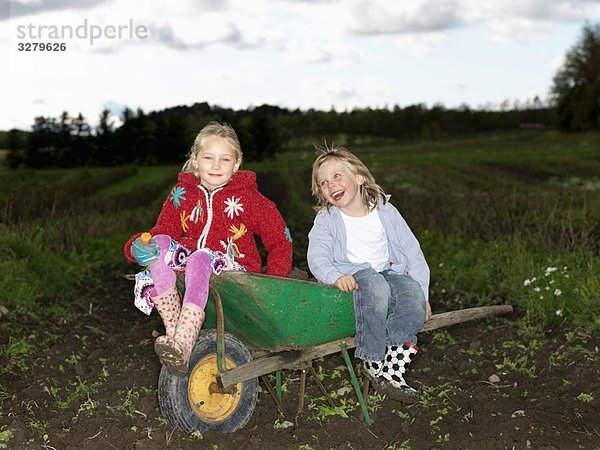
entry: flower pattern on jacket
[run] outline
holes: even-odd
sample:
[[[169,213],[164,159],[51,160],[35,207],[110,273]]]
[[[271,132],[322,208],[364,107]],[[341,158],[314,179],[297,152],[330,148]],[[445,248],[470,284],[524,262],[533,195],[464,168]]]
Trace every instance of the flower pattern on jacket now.
[[[247,233],[246,227],[243,223],[238,227],[231,225],[229,230],[232,234],[232,236],[228,238],[226,242],[221,241],[221,244],[225,250],[226,255],[232,260],[235,260],[235,258],[244,258],[245,255],[240,252],[238,246],[235,242]]]
[[[190,220],[191,216],[192,215],[186,215],[186,211],[185,210],[181,213],[180,214],[180,220],[182,229],[184,233],[188,231],[189,229],[189,225],[188,227],[187,221]]]
[[[236,217],[242,212],[244,211],[243,205],[240,201],[240,198],[236,198],[235,196],[231,196],[229,199],[225,200],[225,204],[228,206],[224,209],[230,219],[234,219],[234,213]]]
[[[177,208],[181,206],[181,202],[186,200],[186,195],[185,197],[186,192],[185,188],[181,186],[177,186],[172,189],[172,190],[170,198],[173,203],[175,206]]]

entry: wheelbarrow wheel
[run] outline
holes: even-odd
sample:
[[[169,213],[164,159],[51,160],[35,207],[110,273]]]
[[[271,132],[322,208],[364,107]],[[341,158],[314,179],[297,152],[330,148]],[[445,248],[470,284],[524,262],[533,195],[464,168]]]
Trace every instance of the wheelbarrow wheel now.
[[[185,377],[173,375],[163,366],[159,376],[158,389],[158,398],[162,414],[173,425],[188,433],[199,431],[203,433],[213,429],[223,432],[233,432],[244,426],[250,418],[256,405],[258,390],[258,379],[254,378],[223,389],[219,388],[215,375],[218,374],[215,330],[201,330],[190,358],[190,369]],[[226,367],[230,369],[249,362],[252,358],[246,347],[235,336],[225,333],[225,357]]]

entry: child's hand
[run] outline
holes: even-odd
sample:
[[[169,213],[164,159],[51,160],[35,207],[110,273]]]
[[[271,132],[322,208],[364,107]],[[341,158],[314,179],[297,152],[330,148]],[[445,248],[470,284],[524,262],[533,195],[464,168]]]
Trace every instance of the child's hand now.
[[[134,240],[131,246],[131,252],[136,261],[142,266],[147,266],[156,261],[160,253],[159,247],[155,240],[150,237],[148,240],[148,233],[143,233],[141,236]]]
[[[351,292],[360,289],[356,281],[352,275],[345,275],[335,280],[335,284],[341,291],[346,292]]]
[[[427,300],[426,305],[426,316],[425,320],[426,322],[430,320],[432,313],[431,307],[429,302]]]

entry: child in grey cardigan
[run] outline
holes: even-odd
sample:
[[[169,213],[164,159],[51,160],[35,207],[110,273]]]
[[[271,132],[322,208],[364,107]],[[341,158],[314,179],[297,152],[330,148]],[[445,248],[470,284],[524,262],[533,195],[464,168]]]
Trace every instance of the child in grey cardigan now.
[[[342,291],[353,293],[356,321],[356,357],[363,359],[365,372],[377,390],[395,399],[410,402],[418,401],[418,393],[404,381],[405,370],[418,351],[416,334],[432,314],[428,299],[429,269],[416,238],[396,208],[390,204],[381,187],[377,185],[369,169],[354,155],[342,147],[323,148],[313,164],[312,177],[312,192],[318,201],[317,208],[318,212],[309,235],[308,264],[312,273],[320,282],[334,284]]]

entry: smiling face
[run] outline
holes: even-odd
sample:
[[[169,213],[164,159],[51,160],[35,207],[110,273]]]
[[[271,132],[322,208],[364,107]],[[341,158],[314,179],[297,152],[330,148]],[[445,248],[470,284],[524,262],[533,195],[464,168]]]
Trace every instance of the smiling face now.
[[[208,136],[203,141],[198,152],[193,158],[193,164],[199,176],[202,186],[210,190],[214,190],[230,181],[234,174],[239,168],[240,162],[237,157],[237,153],[225,139],[217,136]]]
[[[360,190],[364,182],[364,178],[360,175],[355,175],[346,164],[335,158],[331,158],[322,164],[317,172],[316,180],[321,192],[329,204],[339,207],[341,211],[350,216],[360,217],[368,214],[368,209],[362,197]]]

